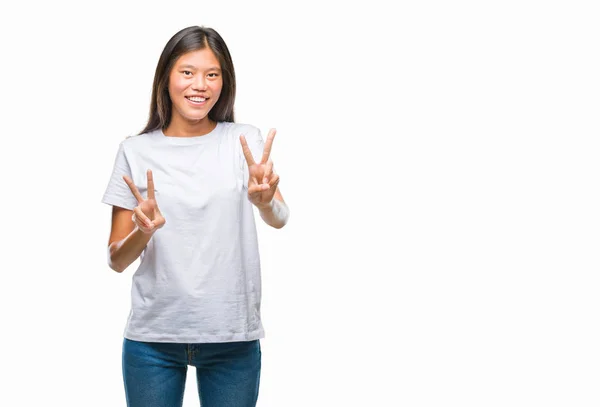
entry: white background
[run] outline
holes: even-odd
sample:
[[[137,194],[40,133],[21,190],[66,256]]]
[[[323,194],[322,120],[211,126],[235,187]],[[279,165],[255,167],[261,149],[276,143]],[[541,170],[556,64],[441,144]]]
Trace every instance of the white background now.
[[[259,406],[478,406],[599,406],[600,355],[598,249],[600,242],[599,141],[600,75],[598,12],[589,1],[514,1],[419,1],[398,3],[395,10],[378,2],[228,2],[224,1],[104,2],[22,2],[3,5],[0,11],[2,129],[0,151],[2,257],[0,282],[2,406],[125,406],[121,369],[122,333],[129,309],[131,278],[137,262],[120,275],[108,269],[106,260],[111,208],[100,203],[120,140],[141,130],[146,122],[154,70],[162,48],[174,33],[192,24],[213,27],[224,37],[232,53],[238,80],[237,121],[278,130],[272,155],[291,214],[289,225],[280,230],[258,224],[263,270],[263,362]],[[198,406],[194,369],[189,370],[184,406]]]

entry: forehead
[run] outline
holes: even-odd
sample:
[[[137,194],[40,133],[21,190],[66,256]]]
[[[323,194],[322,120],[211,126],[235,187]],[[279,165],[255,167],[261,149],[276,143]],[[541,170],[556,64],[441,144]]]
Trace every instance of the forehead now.
[[[176,60],[175,66],[181,66],[186,65],[190,67],[195,67],[200,69],[204,69],[212,67],[220,68],[220,64],[218,59],[214,53],[210,48],[206,47],[206,48],[189,52],[182,55]]]

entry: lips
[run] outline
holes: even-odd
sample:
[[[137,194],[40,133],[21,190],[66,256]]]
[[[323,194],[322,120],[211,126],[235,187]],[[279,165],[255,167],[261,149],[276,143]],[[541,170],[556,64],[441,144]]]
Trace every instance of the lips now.
[[[202,103],[204,102],[209,98],[197,96],[185,96],[185,98],[194,103]]]

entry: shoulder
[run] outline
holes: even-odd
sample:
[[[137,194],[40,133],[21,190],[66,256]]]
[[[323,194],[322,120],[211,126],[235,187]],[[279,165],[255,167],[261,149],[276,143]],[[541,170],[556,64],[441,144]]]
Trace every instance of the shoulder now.
[[[138,151],[146,147],[155,139],[156,131],[147,133],[130,135],[120,142],[120,148],[126,151]]]
[[[255,126],[251,124],[241,123],[225,122],[221,122],[225,132],[237,136],[243,135],[247,138],[250,137],[254,138],[256,135],[260,135],[260,130]]]

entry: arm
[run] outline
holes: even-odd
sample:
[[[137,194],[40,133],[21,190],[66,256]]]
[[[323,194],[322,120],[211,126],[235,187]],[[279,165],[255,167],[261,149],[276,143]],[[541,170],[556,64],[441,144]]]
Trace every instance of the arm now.
[[[259,210],[261,218],[269,225],[278,229],[282,228],[287,222],[289,218],[289,209],[284,201],[279,189],[277,188],[271,201],[265,205],[256,205]]]
[[[166,222],[159,209],[155,197],[155,191],[152,170],[147,170],[147,182],[148,198],[144,199],[130,177],[122,176],[138,202],[138,206],[131,210],[119,207],[113,206],[112,225],[108,249],[108,262],[110,267],[117,272],[122,272],[141,254],[156,230],[162,227]]]
[[[283,199],[278,187],[279,177],[273,170],[273,163],[269,158],[274,138],[276,133],[276,129],[271,129],[268,134],[266,143],[264,145],[262,158],[258,164],[255,160],[244,135],[239,136],[248,171],[248,200],[259,209],[261,217],[267,224],[275,228],[280,229],[287,223],[289,216],[289,209]]]
[[[112,224],[108,248],[108,263],[111,269],[117,272],[121,273],[138,258],[153,235],[153,233],[144,233],[139,228],[132,220],[133,211],[119,207],[113,206],[112,219]]]

